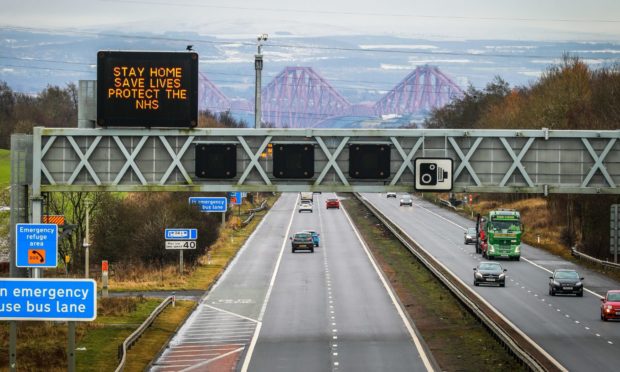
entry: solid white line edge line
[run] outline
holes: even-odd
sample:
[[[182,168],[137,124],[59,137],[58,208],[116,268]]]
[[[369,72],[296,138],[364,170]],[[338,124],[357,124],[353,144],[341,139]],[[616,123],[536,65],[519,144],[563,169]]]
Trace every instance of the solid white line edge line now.
[[[466,230],[466,228],[432,211],[427,208],[426,208],[420,204],[415,204],[420,208],[426,210],[427,212],[432,214],[464,230]],[[552,273],[552,271],[522,256],[521,257],[524,261],[528,263],[549,273]],[[604,297],[593,291],[588,289],[584,286],[584,290],[595,296],[599,298],[604,298]],[[369,202],[371,201],[367,199]]]
[[[258,339],[262,325],[262,320],[272,291],[279,268],[285,247],[288,241],[290,231],[297,207],[294,207],[292,211],[288,226],[274,270],[265,299],[258,318],[257,326],[244,360],[241,372],[247,372],[248,370],[252,355]],[[295,202],[295,206],[298,204],[298,196]]]
[[[481,296],[477,292],[473,291],[471,292],[482,302],[487,306],[494,310],[498,316],[518,332],[521,336],[527,340],[543,354],[548,358],[553,361],[558,368],[563,371],[569,371],[565,367],[554,358],[535,342],[530,337],[517,327],[501,313],[497,310]],[[421,249],[434,258],[426,249],[414,239],[395,222],[392,221],[409,239]],[[464,286],[469,288],[469,286],[465,283],[442,263],[435,259],[436,262],[445,270],[450,273]],[[435,214],[426,208],[420,206],[420,208],[424,209],[431,213]],[[438,217],[448,221],[447,219],[436,214]],[[367,200],[372,203],[370,200],[366,199]]]
[[[427,371],[434,371],[433,367],[418,337],[404,312],[400,306],[391,288],[388,284],[382,272],[378,267],[374,259],[362,237],[360,235],[356,227],[349,216],[349,215],[345,208],[341,205],[341,207],[356,236],[363,247],[373,267],[380,279],[398,313],[406,327],[413,341]]]

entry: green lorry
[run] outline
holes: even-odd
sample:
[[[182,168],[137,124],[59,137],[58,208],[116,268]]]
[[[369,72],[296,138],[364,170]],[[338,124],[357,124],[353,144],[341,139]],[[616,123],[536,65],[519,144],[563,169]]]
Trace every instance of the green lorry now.
[[[482,256],[490,260],[496,258],[506,258],[519,261],[521,253],[521,238],[523,231],[523,226],[520,219],[520,213],[515,210],[501,209],[488,212],[490,213],[484,217],[478,216],[477,225],[478,234],[477,253],[482,253]]]

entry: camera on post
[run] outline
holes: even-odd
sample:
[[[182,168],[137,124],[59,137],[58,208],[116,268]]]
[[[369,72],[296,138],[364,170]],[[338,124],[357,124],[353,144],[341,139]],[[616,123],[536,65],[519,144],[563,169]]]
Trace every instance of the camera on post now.
[[[438,158],[417,158],[415,161],[415,190],[427,190],[448,191],[452,189],[452,159]]]

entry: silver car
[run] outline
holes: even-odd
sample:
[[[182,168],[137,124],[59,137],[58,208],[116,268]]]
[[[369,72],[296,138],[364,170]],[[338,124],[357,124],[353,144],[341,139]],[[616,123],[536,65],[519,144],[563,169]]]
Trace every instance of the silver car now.
[[[477,241],[477,235],[476,228],[472,227],[466,230],[464,234],[464,244],[476,243]]]
[[[406,205],[411,206],[413,206],[413,201],[411,195],[403,195],[400,200],[400,206]]]
[[[301,203],[300,204],[298,210],[299,213],[304,212],[308,212],[312,213],[313,211],[313,207],[312,203],[307,202],[303,202]]]

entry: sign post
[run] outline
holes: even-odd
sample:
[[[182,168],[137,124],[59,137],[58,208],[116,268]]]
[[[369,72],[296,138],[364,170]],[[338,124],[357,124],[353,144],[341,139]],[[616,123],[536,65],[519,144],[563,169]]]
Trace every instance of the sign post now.
[[[96,282],[91,279],[39,279],[35,280],[26,278],[0,278],[0,301],[3,305],[0,309],[0,320],[23,320],[62,321],[93,321],[96,317]]]
[[[179,250],[179,270],[182,276],[184,270],[183,263],[183,251],[186,249],[196,249],[197,229],[170,228],[165,230],[166,249],[175,249]]]
[[[57,266],[58,226],[55,224],[36,224],[18,223],[16,227],[16,266],[28,268],[54,268]]]
[[[225,216],[226,214],[228,201],[226,197],[190,197],[188,203],[198,205],[202,213],[203,212],[222,212],[222,227],[226,226],[225,225]]]
[[[238,214],[240,217],[241,212],[242,196],[242,192],[229,192],[228,195],[230,202],[231,205],[238,205]]]
[[[102,263],[102,297],[107,298],[108,296],[108,283],[109,265],[107,260],[103,260]]]
[[[611,204],[610,219],[610,250],[614,257],[614,263],[618,263],[618,251],[620,248],[620,204]]]

